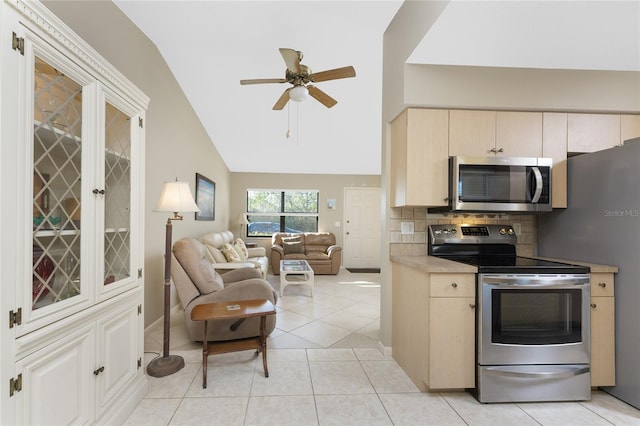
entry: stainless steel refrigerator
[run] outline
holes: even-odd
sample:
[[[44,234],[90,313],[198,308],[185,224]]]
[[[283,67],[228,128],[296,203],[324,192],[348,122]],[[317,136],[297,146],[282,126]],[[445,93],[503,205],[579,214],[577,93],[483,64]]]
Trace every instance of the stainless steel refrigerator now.
[[[598,152],[568,158],[568,209],[538,216],[538,255],[616,266],[620,269],[615,276],[616,386],[604,390],[635,407],[640,409],[640,137],[627,141],[621,146]]]

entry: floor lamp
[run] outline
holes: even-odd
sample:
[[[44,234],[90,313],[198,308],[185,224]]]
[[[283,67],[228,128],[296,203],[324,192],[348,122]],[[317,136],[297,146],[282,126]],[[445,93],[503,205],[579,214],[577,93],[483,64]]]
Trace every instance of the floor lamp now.
[[[185,364],[183,358],[177,355],[169,355],[170,317],[171,256],[172,244],[172,221],[184,219],[178,212],[200,212],[194,200],[187,182],[182,182],[177,180],[174,182],[165,182],[163,188],[159,201],[154,211],[159,212],[172,212],[174,217],[169,217],[166,224],[164,283],[164,333],[163,356],[156,358],[149,363],[147,367],[147,374],[154,377],[163,377],[174,373],[183,368]]]

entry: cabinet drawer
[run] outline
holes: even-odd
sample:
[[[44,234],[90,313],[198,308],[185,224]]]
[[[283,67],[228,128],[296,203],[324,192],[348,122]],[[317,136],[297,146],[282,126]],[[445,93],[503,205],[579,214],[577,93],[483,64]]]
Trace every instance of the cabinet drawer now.
[[[614,283],[613,274],[609,273],[591,273],[591,297],[614,297]]]
[[[475,274],[430,274],[430,297],[475,297]]]

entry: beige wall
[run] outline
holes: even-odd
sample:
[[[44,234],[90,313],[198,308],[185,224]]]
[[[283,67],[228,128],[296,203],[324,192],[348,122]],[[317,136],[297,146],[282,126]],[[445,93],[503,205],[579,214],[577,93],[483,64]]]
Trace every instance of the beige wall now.
[[[198,172],[216,181],[216,220],[212,222],[194,221],[194,214],[186,214],[183,222],[173,222],[173,240],[186,236],[197,236],[207,231],[227,229],[229,223],[230,173],[168,67],[156,48],[144,34],[110,1],[51,1],[43,3],[147,95],[151,101],[146,116],[146,161],[145,221],[145,252],[144,256],[145,302],[145,326],[162,317],[163,307],[163,257],[167,214],[153,212],[164,181],[170,181],[176,178],[189,182],[195,197],[195,173]]]
[[[236,224],[238,215],[246,211],[246,189],[301,189],[318,190],[320,194],[319,217],[318,230],[324,232],[333,232],[336,236],[338,246],[342,244],[342,240],[344,196],[344,188],[351,187],[380,187],[380,175],[347,175],[281,174],[247,173],[231,173],[231,193],[230,216],[232,220],[231,229],[236,235],[240,235],[240,225]],[[270,238],[252,238],[251,240],[266,248],[270,248]],[[337,199],[336,210],[327,209],[327,198]],[[335,222],[340,222],[340,227],[335,227]]]

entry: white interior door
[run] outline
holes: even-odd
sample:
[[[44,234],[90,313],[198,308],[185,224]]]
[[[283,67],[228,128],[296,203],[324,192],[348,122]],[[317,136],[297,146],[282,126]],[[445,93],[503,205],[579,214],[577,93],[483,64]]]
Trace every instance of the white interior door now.
[[[380,244],[381,238],[380,209],[380,188],[365,187],[367,188],[345,188],[344,232],[343,241],[343,263],[346,268],[380,268]]]

